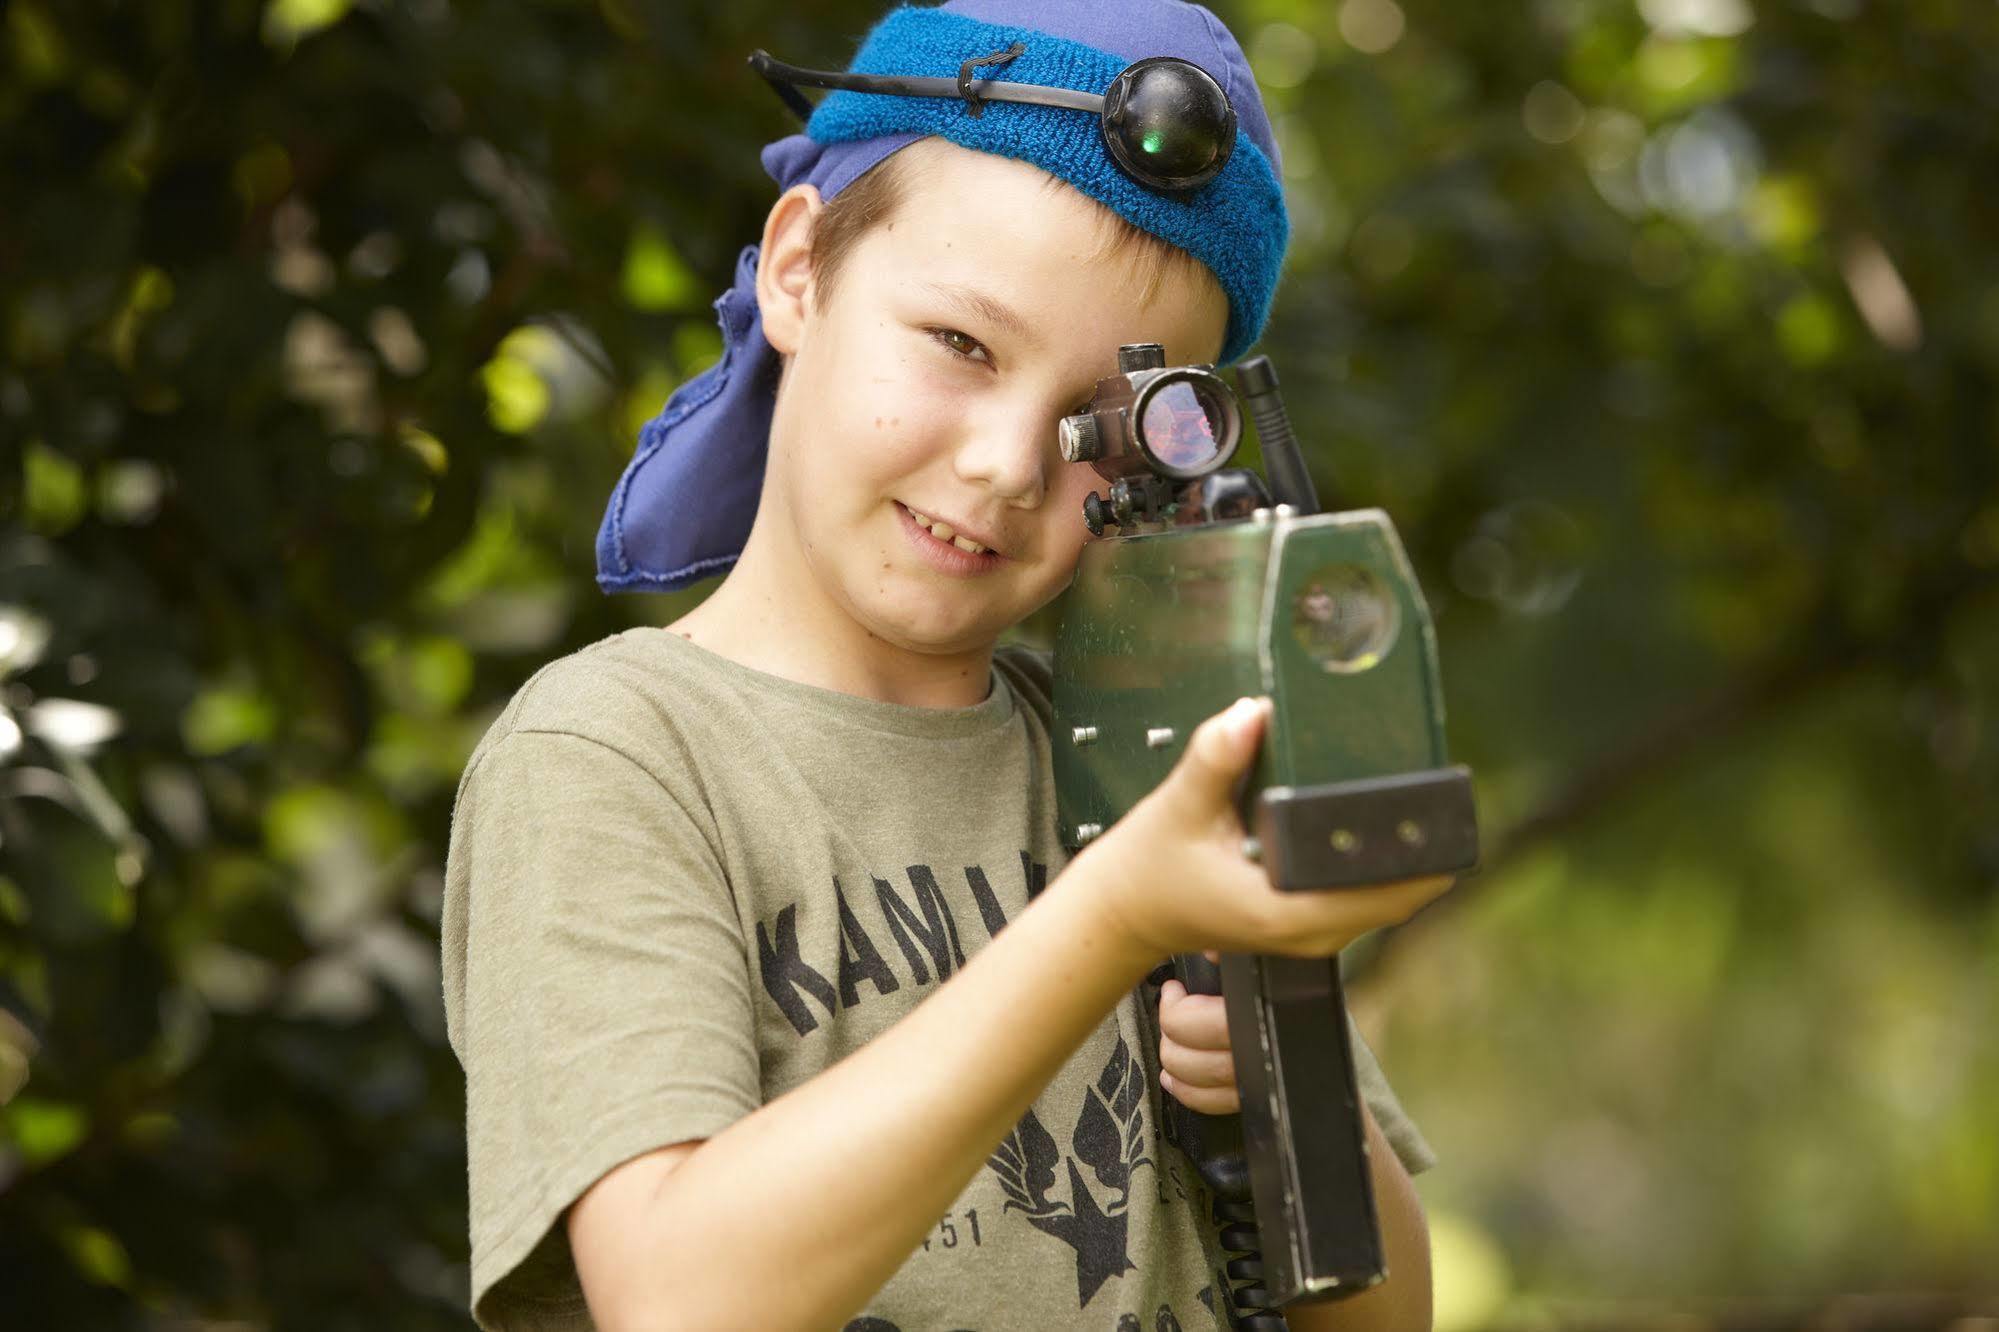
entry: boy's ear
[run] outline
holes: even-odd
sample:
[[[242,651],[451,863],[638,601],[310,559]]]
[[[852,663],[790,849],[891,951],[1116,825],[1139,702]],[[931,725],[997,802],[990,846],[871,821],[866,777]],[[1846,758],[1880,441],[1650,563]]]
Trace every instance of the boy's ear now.
[[[797,352],[804,323],[812,307],[813,294],[811,241],[814,228],[825,206],[815,186],[802,183],[782,193],[767,217],[761,244],[756,286],[764,334],[774,349],[787,357]]]

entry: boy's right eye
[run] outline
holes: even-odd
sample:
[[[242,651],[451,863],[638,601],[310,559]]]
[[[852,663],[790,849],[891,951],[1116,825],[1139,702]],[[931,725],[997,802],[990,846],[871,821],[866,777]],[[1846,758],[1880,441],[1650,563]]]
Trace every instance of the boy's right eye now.
[[[954,329],[938,327],[927,330],[933,338],[957,356],[982,364],[991,365],[991,355],[977,339]]]

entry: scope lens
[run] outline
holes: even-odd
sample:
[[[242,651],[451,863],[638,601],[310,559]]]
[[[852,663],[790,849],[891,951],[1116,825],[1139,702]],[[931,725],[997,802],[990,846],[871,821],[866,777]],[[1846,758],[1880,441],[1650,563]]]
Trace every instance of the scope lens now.
[[[1227,445],[1227,418],[1220,404],[1194,381],[1178,380],[1163,385],[1149,396],[1139,425],[1145,445],[1155,459],[1173,471],[1188,476],[1201,474],[1222,462]]]

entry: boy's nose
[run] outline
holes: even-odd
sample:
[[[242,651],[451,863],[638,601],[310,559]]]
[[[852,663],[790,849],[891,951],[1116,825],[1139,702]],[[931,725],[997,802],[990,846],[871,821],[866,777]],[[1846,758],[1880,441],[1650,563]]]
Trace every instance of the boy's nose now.
[[[965,482],[983,486],[1005,502],[1022,507],[1039,505],[1047,483],[1046,469],[1056,455],[1054,419],[1025,414],[987,422],[984,428],[973,431],[958,448],[954,461],[956,473]]]

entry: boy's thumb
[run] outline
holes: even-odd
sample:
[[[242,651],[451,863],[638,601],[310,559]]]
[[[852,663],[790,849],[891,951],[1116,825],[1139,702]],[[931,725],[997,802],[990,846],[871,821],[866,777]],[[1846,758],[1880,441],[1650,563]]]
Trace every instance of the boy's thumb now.
[[[1268,698],[1241,698],[1229,708],[1207,719],[1193,732],[1185,752],[1168,779],[1178,797],[1209,807],[1227,805],[1234,800],[1237,785],[1254,758],[1271,706]]]

